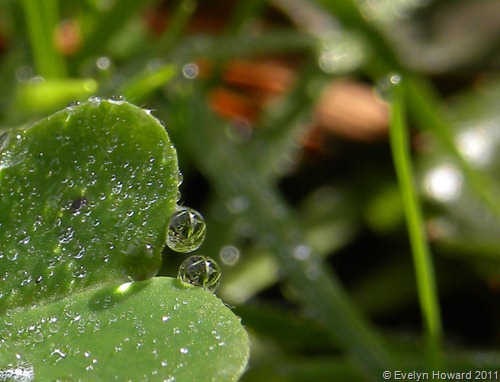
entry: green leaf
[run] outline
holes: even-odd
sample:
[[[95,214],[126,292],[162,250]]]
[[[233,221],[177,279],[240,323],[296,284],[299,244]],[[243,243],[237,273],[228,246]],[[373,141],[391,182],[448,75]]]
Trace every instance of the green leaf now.
[[[236,381],[243,371],[249,351],[247,335],[236,316],[217,297],[203,289],[190,286],[170,278],[155,278],[149,281],[125,283],[121,285],[110,284],[96,291],[87,291],[32,309],[17,310],[4,319],[6,324],[0,332],[3,339],[0,348],[0,380],[17,372],[39,381],[56,380],[100,380],[104,381],[123,380],[141,381],[152,380],[183,381]]]
[[[240,376],[247,362],[249,349],[247,336],[237,317],[215,296],[202,288],[196,288],[171,278],[154,278],[161,265],[161,253],[166,243],[168,223],[176,207],[178,184],[177,155],[162,124],[147,111],[123,101],[92,98],[85,103],[67,108],[27,128],[9,131],[0,136],[0,267],[2,274],[0,288],[0,311],[4,325],[0,329],[0,380],[109,380],[234,381]]]
[[[105,100],[92,98],[87,102],[61,111],[28,128],[11,131],[2,136],[0,150],[0,268],[3,276],[0,297],[0,312],[8,308],[27,305],[74,292],[113,280],[123,280],[128,276],[137,279],[146,279],[154,276],[161,265],[161,252],[166,242],[167,225],[176,205],[178,174],[176,153],[161,123],[147,111],[123,101]]]

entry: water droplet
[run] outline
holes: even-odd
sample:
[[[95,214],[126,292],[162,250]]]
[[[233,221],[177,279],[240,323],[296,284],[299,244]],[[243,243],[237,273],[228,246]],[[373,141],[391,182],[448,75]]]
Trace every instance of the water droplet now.
[[[153,278],[158,272],[161,266],[161,253],[153,250],[151,244],[138,240],[134,240],[129,245],[126,251],[122,255],[122,266],[123,272],[130,280],[135,281],[147,280]]]
[[[93,106],[98,106],[101,102],[101,98],[97,96],[92,96],[88,98],[88,103]]]
[[[234,198],[227,202],[226,206],[229,212],[233,214],[239,214],[244,212],[248,209],[250,205],[250,201],[249,200],[246,196],[241,195]]]
[[[125,101],[125,97],[122,95],[112,95],[109,99],[110,101],[121,102]]]
[[[366,57],[365,52],[366,50],[362,40],[355,34],[351,33],[334,31],[323,38],[319,60],[319,64],[322,70],[328,73],[345,74],[358,68],[364,62]]]
[[[189,351],[189,349],[182,347],[184,348],[180,348],[180,352],[183,354],[187,354]]]
[[[204,256],[194,255],[185,260],[181,265],[179,269],[178,278],[184,282],[196,286],[202,287],[210,291],[214,291],[217,287],[219,283],[221,274],[218,264],[213,260]]]
[[[56,322],[58,321],[56,317],[51,317],[48,324],[48,329],[50,333],[54,334],[58,332],[59,330],[59,324]]]
[[[185,65],[184,65],[182,69],[183,74],[186,78],[191,79],[193,79],[197,77],[199,72],[199,70],[198,66],[194,63],[189,63]]]
[[[292,252],[294,257],[298,260],[305,260],[309,258],[311,254],[311,248],[308,246],[304,244],[300,244],[295,247]]]
[[[194,251],[200,247],[204,240],[206,235],[206,227],[205,222],[201,214],[191,208],[178,206],[171,219],[169,224],[167,242],[168,247],[175,251],[185,253]]]
[[[10,135],[11,134],[7,132],[0,135],[0,152],[6,147],[9,141]]]
[[[383,99],[387,101],[391,101],[392,99],[393,93],[395,86],[399,85],[401,81],[401,75],[393,73],[387,76],[378,82],[375,89],[377,94]]]
[[[77,100],[76,100],[69,102],[67,105],[68,108],[71,108],[77,106],[81,104],[81,102]]]
[[[16,367],[12,368],[0,369],[0,381],[11,381],[28,382],[34,380],[34,370],[32,366],[26,365],[19,365]]]
[[[450,202],[458,199],[463,191],[463,175],[452,163],[446,163],[432,169],[425,175],[424,184],[424,188],[427,194],[436,200],[442,202]]]
[[[221,249],[220,253],[220,257],[223,262],[228,265],[232,265],[236,264],[239,259],[240,256],[240,252],[238,248],[233,246],[226,246]]]
[[[29,81],[33,76],[33,71],[31,67],[27,66],[20,66],[16,71],[15,76],[18,82],[25,83]]]
[[[98,69],[103,70],[107,70],[110,68],[111,64],[111,60],[107,57],[104,56],[99,58],[96,61],[96,65]]]

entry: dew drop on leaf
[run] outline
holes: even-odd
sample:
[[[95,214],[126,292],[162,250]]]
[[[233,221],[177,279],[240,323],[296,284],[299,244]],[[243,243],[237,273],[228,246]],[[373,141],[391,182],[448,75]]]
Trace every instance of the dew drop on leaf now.
[[[128,277],[132,281],[139,281],[151,279],[157,274],[161,266],[161,252],[155,252],[150,244],[140,240],[134,240],[129,245],[126,250],[122,255],[122,259],[121,259],[123,274]]]
[[[199,248],[205,239],[206,233],[206,227],[205,222],[200,213],[188,207],[178,206],[171,218],[168,228],[167,244],[169,248],[177,252],[187,253],[192,252]]]
[[[19,381],[26,382],[34,380],[34,371],[32,366],[23,364],[16,367],[4,369],[0,369],[0,381]]]
[[[68,107],[70,108],[73,107],[77,106],[81,104],[81,102],[77,100],[72,100],[74,101],[69,102],[67,106]]]
[[[184,282],[196,286],[202,287],[213,292],[219,284],[221,273],[219,266],[214,260],[208,257],[198,255],[194,255],[185,260],[181,265],[179,269],[178,278]]]

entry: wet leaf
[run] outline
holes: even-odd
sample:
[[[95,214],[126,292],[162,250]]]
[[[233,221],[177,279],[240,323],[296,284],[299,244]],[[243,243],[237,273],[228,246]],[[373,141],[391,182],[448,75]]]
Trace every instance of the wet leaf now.
[[[110,281],[126,278],[131,244],[139,242],[149,249],[138,263],[135,255],[134,262],[144,268],[139,274],[154,276],[161,265],[161,250],[165,246],[168,221],[175,208],[177,189],[177,160],[176,153],[162,125],[147,111],[125,102],[93,98],[83,104],[67,108],[25,129],[11,131],[3,135],[0,156],[0,266],[2,278],[2,289],[0,295],[0,311],[9,308],[28,305]]]
[[[175,279],[167,278],[155,278],[148,281],[111,284],[96,291],[87,291],[41,306],[34,310],[26,309],[13,312],[5,317],[5,325],[0,332],[3,339],[0,349],[0,380],[10,372],[24,373],[35,380],[100,380],[104,381],[123,380],[142,381],[151,380],[176,381],[214,381],[221,382],[237,380],[245,366],[249,351],[247,335],[236,316],[214,295],[201,288],[191,287]]]
[[[178,181],[177,156],[163,126],[147,111],[123,101],[92,98],[85,103],[71,106],[27,128],[9,131],[0,136],[0,263],[2,282],[0,286],[0,308],[3,324],[0,330],[0,380],[106,380],[235,381],[242,372],[248,357],[248,340],[238,318],[215,296],[203,288],[196,288],[170,278],[153,279],[161,265],[161,253],[166,243],[169,220],[176,208]]]

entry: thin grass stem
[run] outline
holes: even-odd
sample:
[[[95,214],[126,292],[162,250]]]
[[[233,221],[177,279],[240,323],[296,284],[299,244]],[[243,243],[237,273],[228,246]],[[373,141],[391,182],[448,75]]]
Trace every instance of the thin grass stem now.
[[[423,215],[414,182],[414,173],[411,162],[408,132],[406,121],[402,84],[398,83],[393,86],[390,131],[390,140],[394,163],[403,202],[416,276],[418,293],[429,352],[430,360],[433,364],[439,363],[439,344],[442,333],[442,327],[440,315],[440,309],[433,265],[431,254],[426,238]]]
[[[63,78],[66,74],[66,65],[61,53],[57,51],[54,42],[54,34],[58,19],[58,2],[51,0],[23,0],[22,4],[23,6],[34,61],[37,73],[41,76],[48,79],[55,78]]]

